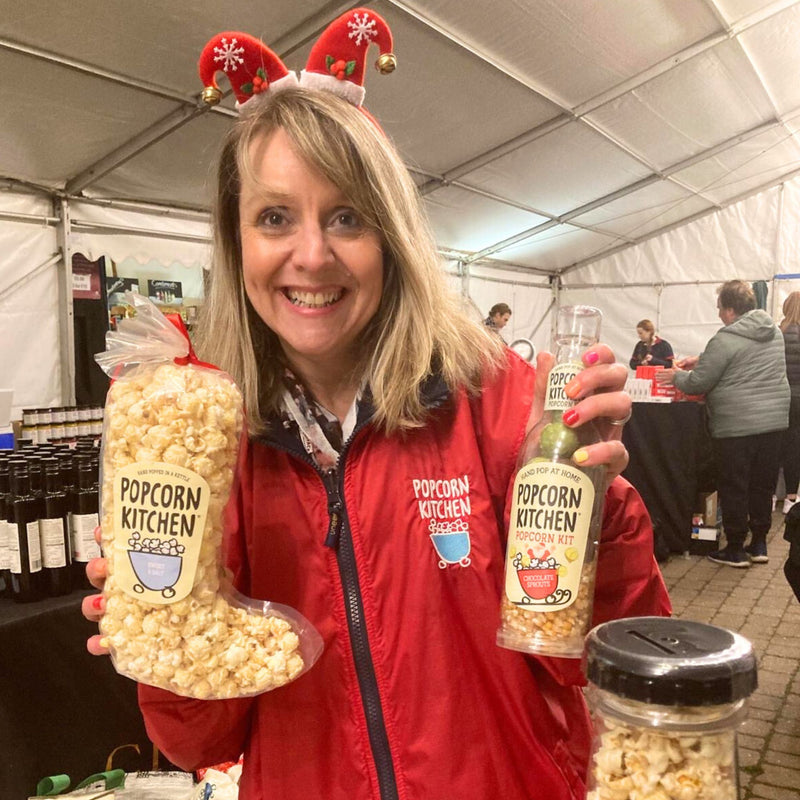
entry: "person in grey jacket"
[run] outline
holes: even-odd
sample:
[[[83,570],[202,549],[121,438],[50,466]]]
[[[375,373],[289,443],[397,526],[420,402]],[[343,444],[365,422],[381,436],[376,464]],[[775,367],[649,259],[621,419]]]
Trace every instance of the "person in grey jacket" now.
[[[686,394],[705,394],[717,471],[718,490],[727,545],[708,556],[710,560],[735,567],[749,567],[751,563],[768,562],[766,539],[771,523],[772,495],[780,464],[783,437],[789,423],[790,388],[787,380],[783,335],[766,311],[758,309],[752,288],[745,281],[731,280],[720,286],[717,306],[723,327],[710,339],[702,355],[683,359],[674,368],[660,371],[657,376],[659,382],[673,384]],[[743,547],[749,530],[752,535],[750,545]]]

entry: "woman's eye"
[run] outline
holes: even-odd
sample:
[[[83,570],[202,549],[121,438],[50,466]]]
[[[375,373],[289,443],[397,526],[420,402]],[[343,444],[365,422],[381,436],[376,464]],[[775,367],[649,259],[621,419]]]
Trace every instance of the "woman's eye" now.
[[[259,221],[261,225],[270,228],[280,227],[286,223],[286,217],[284,213],[279,210],[271,209],[261,214]]]
[[[361,227],[361,221],[356,212],[349,210],[343,210],[336,213],[333,218],[333,226],[335,227],[349,229]]]

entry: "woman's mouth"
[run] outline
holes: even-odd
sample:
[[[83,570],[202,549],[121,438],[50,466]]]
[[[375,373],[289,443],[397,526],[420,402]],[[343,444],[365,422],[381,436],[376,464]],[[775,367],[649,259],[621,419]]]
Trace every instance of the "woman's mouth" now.
[[[291,303],[296,306],[306,308],[320,308],[332,305],[340,299],[344,293],[344,289],[340,289],[313,292],[290,289],[285,289],[284,294]]]

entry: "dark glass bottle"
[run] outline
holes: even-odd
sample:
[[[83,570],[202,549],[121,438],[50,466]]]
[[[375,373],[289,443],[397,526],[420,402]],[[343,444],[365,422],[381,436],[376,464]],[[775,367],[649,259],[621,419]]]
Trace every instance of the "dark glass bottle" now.
[[[31,493],[29,475],[27,469],[18,465],[11,478],[12,500],[15,528],[13,534],[10,538],[11,562],[12,596],[16,602],[29,602],[44,598],[44,576],[42,568],[38,521],[38,510],[39,500]]]
[[[99,523],[99,498],[95,472],[92,468],[91,458],[79,458],[77,462],[77,486],[73,493],[72,513],[73,539],[73,588],[92,588],[85,572],[87,561],[100,556],[100,549],[94,537],[94,531]]]
[[[43,566],[47,591],[50,596],[57,596],[67,594],[71,591],[72,551],[68,521],[69,507],[69,497],[61,482],[60,465],[56,457],[42,459],[45,479],[44,502],[44,513],[39,522]]]
[[[9,500],[10,489],[9,482],[9,469],[7,457],[0,457],[0,597],[11,597],[10,551],[9,538],[15,530],[13,520],[13,509],[10,505]]]

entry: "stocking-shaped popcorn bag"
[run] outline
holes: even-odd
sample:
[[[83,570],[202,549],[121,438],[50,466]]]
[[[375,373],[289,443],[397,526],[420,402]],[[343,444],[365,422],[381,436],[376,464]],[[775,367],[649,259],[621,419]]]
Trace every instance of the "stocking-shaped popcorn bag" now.
[[[135,318],[120,320],[117,331],[107,333],[107,350],[95,358],[113,382],[107,396],[103,436],[101,512],[102,547],[109,566],[104,591],[106,609],[100,625],[117,672],[137,681],[203,700],[254,695],[286,684],[311,667],[323,647],[320,635],[298,612],[285,606],[247,599],[231,588],[222,563],[223,514],[232,486],[243,419],[241,395],[229,375],[197,360],[178,317],[172,323],[145,297],[128,292],[127,300],[136,310]]]

